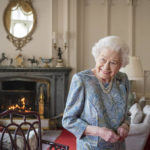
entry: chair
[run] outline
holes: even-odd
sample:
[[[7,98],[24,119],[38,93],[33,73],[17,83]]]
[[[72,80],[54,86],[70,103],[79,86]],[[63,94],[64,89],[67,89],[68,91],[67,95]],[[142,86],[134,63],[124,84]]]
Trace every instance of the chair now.
[[[38,113],[33,111],[28,112],[24,112],[13,110],[6,110],[0,114],[0,119],[3,120],[3,124],[0,120],[0,150],[42,150],[42,144],[48,144],[49,146],[50,147],[46,150],[69,150],[69,147],[65,145],[59,144],[54,142],[43,140],[42,141],[41,126],[41,122],[40,117]],[[17,122],[16,120],[17,117]],[[9,124],[8,122],[9,119]]]

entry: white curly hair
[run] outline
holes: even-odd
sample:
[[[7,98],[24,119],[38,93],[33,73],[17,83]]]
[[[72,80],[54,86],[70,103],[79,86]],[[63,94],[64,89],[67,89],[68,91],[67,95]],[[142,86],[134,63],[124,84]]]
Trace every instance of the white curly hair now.
[[[121,58],[121,67],[125,67],[129,62],[129,48],[127,44],[119,37],[118,36],[110,35],[112,36],[108,36],[101,39],[92,47],[92,55],[94,56],[95,60],[96,60],[102,50],[108,49],[113,50],[119,53]]]

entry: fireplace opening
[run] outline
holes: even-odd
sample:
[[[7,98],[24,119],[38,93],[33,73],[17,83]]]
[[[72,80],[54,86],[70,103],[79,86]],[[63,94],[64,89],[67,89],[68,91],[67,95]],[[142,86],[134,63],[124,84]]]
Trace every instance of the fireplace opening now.
[[[12,79],[7,79],[0,82],[0,112],[2,112],[6,110],[11,108],[12,110],[16,105],[17,109],[20,108],[22,109],[24,107],[27,109],[25,110],[38,111],[39,113],[39,109],[42,117],[46,118],[48,117],[49,103],[49,82],[43,79],[22,78],[20,79],[19,77],[19,80],[14,78],[13,79],[11,78]],[[24,105],[23,107],[23,103],[25,103]],[[23,99],[24,101],[24,102],[22,101]],[[41,98],[42,96],[42,100]],[[44,113],[43,111],[44,109]]]
[[[17,105],[21,106],[21,99],[25,98],[25,104],[27,108],[31,108],[31,110],[36,110],[35,106],[36,92],[36,82],[28,81],[3,81],[1,84],[1,91],[0,89],[1,101],[0,110],[1,112],[7,110],[9,107]]]
[[[34,91],[36,88],[36,83],[31,81],[6,81],[2,82],[2,89],[5,90],[19,90],[30,91]]]

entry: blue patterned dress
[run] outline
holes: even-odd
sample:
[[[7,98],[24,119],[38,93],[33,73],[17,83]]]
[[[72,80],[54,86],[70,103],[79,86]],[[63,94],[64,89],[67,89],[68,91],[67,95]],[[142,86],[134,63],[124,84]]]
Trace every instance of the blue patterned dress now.
[[[96,136],[82,135],[87,126],[90,125],[109,128],[116,132],[118,128],[122,123],[130,121],[127,111],[128,90],[129,89],[127,76],[124,73],[118,72],[114,78],[111,91],[107,94],[102,91],[99,81],[96,77],[91,70],[85,70],[74,75],[72,79],[66,105],[62,122],[63,126],[77,137],[77,150],[125,150],[125,141],[117,142],[113,144],[105,141],[100,137]]]

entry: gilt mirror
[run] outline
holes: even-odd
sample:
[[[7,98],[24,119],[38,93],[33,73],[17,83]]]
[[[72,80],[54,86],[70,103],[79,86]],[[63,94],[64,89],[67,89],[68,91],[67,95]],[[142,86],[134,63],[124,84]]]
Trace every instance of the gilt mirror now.
[[[36,14],[31,2],[31,0],[10,0],[9,3],[6,8],[4,12],[3,20],[4,24],[4,26],[8,34],[7,37],[13,44],[17,49],[17,50],[21,50],[24,45],[29,42],[32,38],[33,31],[35,30],[37,20],[36,18]]]

